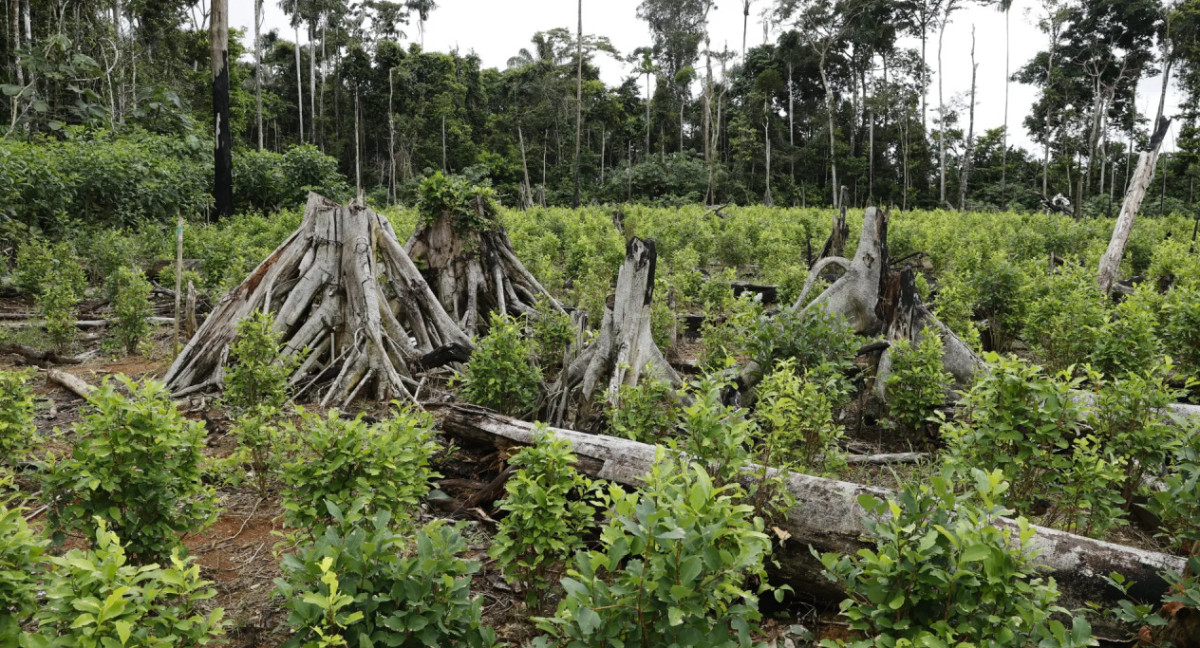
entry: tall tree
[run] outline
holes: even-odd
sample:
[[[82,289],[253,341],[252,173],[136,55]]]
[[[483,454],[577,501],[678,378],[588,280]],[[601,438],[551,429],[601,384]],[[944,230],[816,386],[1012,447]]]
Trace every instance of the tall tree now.
[[[258,149],[262,150],[264,146],[264,135],[262,105],[262,57],[261,34],[263,0],[254,0],[254,36],[255,70],[254,74],[255,82],[256,116],[257,121]]]
[[[578,22],[576,50],[577,60],[576,108],[575,148],[573,165],[574,189],[573,206],[578,208],[580,204],[580,164],[582,133],[582,90],[583,68],[583,29],[582,0],[578,0]]]
[[[939,206],[946,205],[946,136],[948,117],[943,94],[944,86],[945,70],[943,62],[943,50],[945,30],[950,20],[951,14],[962,6],[960,0],[945,0],[942,10],[942,14],[939,22],[938,57],[939,142]]]
[[[232,163],[232,133],[230,121],[230,100],[228,36],[228,11],[227,0],[211,0],[210,33],[213,113],[214,117],[215,176],[214,183],[214,210],[217,218],[233,216]]]

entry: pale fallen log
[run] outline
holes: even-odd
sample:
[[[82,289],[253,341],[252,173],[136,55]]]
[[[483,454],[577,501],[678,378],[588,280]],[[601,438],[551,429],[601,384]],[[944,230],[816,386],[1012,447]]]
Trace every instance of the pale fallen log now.
[[[844,596],[820,575],[821,567],[809,551],[851,553],[873,546],[862,522],[866,514],[856,499],[863,493],[885,498],[893,494],[888,490],[790,472],[781,475],[797,503],[780,525],[796,543],[773,557],[780,562],[780,574],[799,592],[832,604]],[[1090,601],[1113,607],[1125,595],[1106,584],[1104,577],[1115,571],[1136,582],[1129,595],[1136,600],[1159,601],[1167,586],[1158,573],[1166,571],[1181,572],[1185,561],[1177,557],[1096,540],[1053,529],[1034,526],[1033,548],[1038,561],[1057,582],[1063,596],[1059,603],[1072,610]],[[655,458],[655,447],[624,439],[549,427],[552,434],[571,443],[573,451],[579,458],[578,468],[594,477],[636,487],[650,470]],[[442,431],[456,437],[499,446],[530,445],[536,426],[477,407],[439,404],[428,407],[439,418]],[[999,523],[1015,530],[1016,522],[1003,518]],[[780,474],[770,468],[767,475]]]
[[[27,328],[44,328],[46,324],[45,320],[40,318],[0,321],[0,326],[22,329]],[[102,319],[75,320],[75,327],[81,329],[91,329],[108,327],[116,324],[116,320]],[[173,325],[175,320],[169,317],[148,317],[146,321],[151,324],[158,325]]]
[[[898,465],[924,463],[933,461],[933,455],[925,452],[909,452],[905,453],[889,453],[866,455],[850,455],[843,457],[844,462],[851,465]]]
[[[62,386],[78,396],[82,398],[87,399],[96,388],[77,376],[57,369],[49,369],[46,374],[50,380]]]

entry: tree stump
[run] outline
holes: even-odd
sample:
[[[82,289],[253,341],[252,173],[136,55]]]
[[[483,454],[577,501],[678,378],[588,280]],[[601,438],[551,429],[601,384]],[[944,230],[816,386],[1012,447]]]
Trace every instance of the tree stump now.
[[[238,322],[256,311],[272,312],[284,344],[280,355],[308,354],[290,379],[298,398],[313,387],[326,387],[321,405],[346,404],[361,392],[380,400],[397,397],[412,398],[409,388],[418,385],[411,375],[420,369],[423,357],[449,345],[471,348],[469,338],[447,314],[399,242],[388,220],[357,203],[343,206],[311,193],[299,228],[248,276],[242,284],[225,295],[176,359],[164,379],[176,395],[222,386],[225,365]]]
[[[535,304],[540,300],[550,308],[563,312],[562,307],[524,266],[517,257],[504,228],[494,217],[481,213],[475,221],[486,225],[477,227],[464,226],[452,213],[444,211],[431,221],[423,222],[404,246],[411,259],[421,265],[421,272],[443,306],[462,330],[471,335],[483,335],[487,331],[490,314],[495,313],[514,315],[536,315]]]
[[[561,425],[569,421],[584,421],[594,414],[593,405],[600,400],[598,391],[603,390],[602,400],[611,405],[617,405],[621,386],[635,386],[648,371],[678,387],[680,378],[652,339],[651,318],[656,261],[656,248],[653,241],[634,237],[627,243],[626,258],[619,271],[615,293],[609,296],[598,337],[572,360],[549,391],[548,406],[549,419]]]

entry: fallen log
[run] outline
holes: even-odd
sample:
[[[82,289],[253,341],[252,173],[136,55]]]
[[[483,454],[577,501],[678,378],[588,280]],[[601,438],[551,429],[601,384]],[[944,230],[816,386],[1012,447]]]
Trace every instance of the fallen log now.
[[[40,328],[45,327],[46,323],[44,319],[34,318],[35,319],[9,320],[0,321],[0,326],[15,328]],[[75,328],[84,329],[104,328],[115,324],[117,320],[101,319],[87,319],[85,320],[75,320]],[[149,317],[145,319],[149,324],[160,325],[174,325],[174,318],[168,317]]]
[[[866,455],[848,455],[843,458],[846,463],[850,465],[896,465],[913,464],[929,462],[933,461],[933,455],[925,452],[908,452],[906,453],[889,453]]]
[[[773,304],[778,302],[778,286],[772,285],[765,285],[736,281],[730,283],[734,297],[739,297],[745,294],[759,295],[763,304]]]
[[[56,351],[37,349],[26,345],[14,343],[0,344],[0,354],[8,354],[21,356],[28,362],[35,364],[47,363],[54,364],[69,364],[76,365],[82,363],[85,358],[78,356],[63,356]]]
[[[798,591],[824,603],[835,604],[845,596],[821,576],[821,567],[809,551],[850,553],[873,547],[862,521],[866,514],[858,503],[858,495],[869,494],[882,498],[893,495],[888,490],[790,472],[784,473],[767,468],[768,476],[780,475],[797,502],[780,525],[798,544],[774,555],[780,564],[780,575]],[[1181,572],[1186,564],[1182,558],[1096,540],[1036,525],[1032,545],[1038,561],[1057,582],[1062,595],[1060,603],[1069,609],[1081,607],[1088,601],[1114,607],[1125,595],[1108,585],[1103,578],[1112,573],[1120,573],[1136,583],[1129,595],[1136,600],[1158,601],[1168,587],[1158,573],[1166,571]],[[555,437],[568,441],[579,458],[578,468],[596,478],[636,487],[654,464],[655,446],[624,439],[557,428],[547,428]],[[535,425],[476,407],[437,403],[428,407],[438,417],[443,433],[493,446],[530,445],[535,437]],[[1003,519],[997,523],[1016,530],[1016,521]]]
[[[49,369],[46,374],[50,380],[62,386],[78,396],[82,398],[87,399],[96,388],[82,379],[78,377],[63,371],[55,369]]]

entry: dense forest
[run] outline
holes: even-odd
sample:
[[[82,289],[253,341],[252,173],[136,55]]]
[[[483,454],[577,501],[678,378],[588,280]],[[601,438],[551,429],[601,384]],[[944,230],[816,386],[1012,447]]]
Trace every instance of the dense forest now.
[[[1193,204],[1200,140],[1197,136],[1200,10],[1194,2],[1043,0],[1035,15],[1046,42],[1032,60],[1011,62],[1004,84],[1032,84],[1040,93],[1031,112],[993,129],[974,123],[974,93],[950,98],[930,80],[943,57],[966,57],[968,52],[942,52],[945,28],[965,6],[964,0],[780,0],[766,10],[779,35],[769,44],[718,50],[708,37],[709,0],[645,0],[636,11],[653,37],[642,47],[624,53],[582,26],[538,33],[500,69],[485,68],[473,53],[424,51],[410,39],[426,20],[440,20],[433,0],[382,1],[288,0],[280,5],[292,19],[293,32],[234,33],[230,45],[233,137],[244,176],[259,150],[279,153],[307,144],[337,159],[340,172],[378,202],[411,202],[418,179],[436,170],[489,180],[509,206],[610,202],[835,205],[842,185],[851,205],[882,204],[904,208],[1037,209],[1040,199],[1063,193],[1079,215],[1114,214],[1138,151],[1146,146],[1155,115],[1138,112],[1138,80],[1160,73],[1185,96],[1175,133],[1178,150],[1165,156],[1146,210],[1171,212]],[[206,4],[181,0],[48,3],[8,0],[0,54],[5,64],[4,155],[21,157],[18,141],[112,141],[143,131],[193,144],[186,151],[203,151],[213,129],[208,77],[209,48]],[[601,82],[596,62],[605,56],[622,62],[629,75],[616,87]],[[1007,133],[1024,125],[1037,149],[1013,147]],[[1010,22],[1011,1],[992,2],[998,21]],[[257,207],[254,191],[238,197],[242,209]]]

